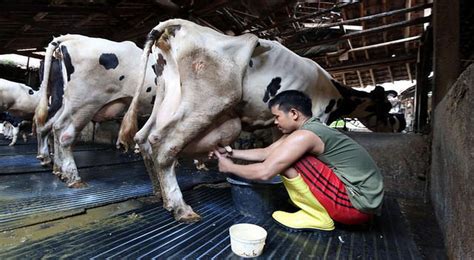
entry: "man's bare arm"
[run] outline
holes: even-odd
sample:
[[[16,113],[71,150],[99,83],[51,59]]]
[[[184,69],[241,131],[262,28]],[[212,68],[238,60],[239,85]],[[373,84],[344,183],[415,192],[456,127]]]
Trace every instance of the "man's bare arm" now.
[[[273,150],[281,144],[286,137],[286,136],[287,135],[283,136],[278,140],[270,145],[264,148],[251,149],[243,150],[233,149],[231,154],[230,152],[229,157],[236,159],[259,162],[264,161]]]
[[[259,163],[244,165],[235,164],[230,160],[219,154],[219,169],[223,172],[229,172],[247,179],[267,180],[284,171],[300,158],[306,153],[319,154],[324,151],[324,144],[320,138],[315,134],[305,130],[298,130],[291,134],[286,138],[269,153],[265,161]]]

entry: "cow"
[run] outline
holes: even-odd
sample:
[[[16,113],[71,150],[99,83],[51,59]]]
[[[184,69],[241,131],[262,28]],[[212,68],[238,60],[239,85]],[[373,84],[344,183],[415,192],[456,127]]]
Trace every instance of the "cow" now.
[[[138,144],[152,181],[155,194],[161,192],[164,208],[173,212],[176,220],[186,222],[197,222],[200,218],[184,200],[176,180],[174,168],[177,156],[203,154],[219,146],[228,145],[237,138],[242,128],[253,128],[269,126],[273,123],[273,118],[268,109],[268,101],[279,92],[290,89],[296,89],[308,93],[313,101],[313,114],[327,123],[341,116],[356,117],[370,123],[368,127],[375,130],[391,131],[398,130],[398,125],[392,123],[398,120],[388,113],[391,106],[382,87],[377,87],[371,93],[357,91],[338,83],[314,61],[298,56],[277,42],[260,39],[253,35],[227,36],[209,28],[200,26],[189,21],[178,19],[173,19],[159,23],[149,34],[144,49],[142,61],[145,65],[148,61],[149,55],[153,50],[154,59],[164,64],[157,89],[163,93],[160,103],[155,103],[152,113],[145,125],[136,134],[136,115],[139,108],[139,96],[135,96],[123,120],[119,134],[118,144],[123,145],[126,149],[136,143]],[[138,84],[136,93],[140,95],[142,86]],[[140,77],[144,77],[147,73],[141,70]]]
[[[6,139],[11,140],[8,146],[14,146],[18,140],[18,136],[21,135],[24,142],[26,143],[28,140],[29,131],[31,127],[31,120],[24,120],[21,118],[13,115],[8,112],[0,112],[0,122],[2,122],[3,130],[3,134]],[[33,135],[33,131],[29,134]]]
[[[3,79],[0,78],[0,111],[7,111],[12,115],[26,119],[32,119],[39,101],[39,93],[29,86],[24,84]]]
[[[4,121],[9,122],[9,128],[11,129],[10,133],[12,141],[9,145],[11,146],[15,145],[19,133],[21,125],[24,125],[23,121],[32,121],[34,113],[39,101],[39,93],[29,86],[24,84],[3,79],[0,79],[0,110],[2,113],[0,121]]]
[[[44,65],[44,74],[40,89],[42,97],[36,110],[36,123],[39,135],[45,137],[51,130],[53,134],[54,144],[53,172],[66,182],[69,187],[79,188],[85,186],[80,177],[72,154],[72,145],[78,135],[89,121],[100,122],[117,118],[123,114],[135,94],[138,77],[136,72],[139,65],[142,50],[130,41],[115,42],[99,38],[93,38],[81,35],[68,34],[53,39],[47,46]],[[139,115],[145,116],[151,112],[155,99],[156,87],[152,64],[146,67],[147,75],[141,83],[147,86],[141,94]],[[62,104],[54,116],[48,119],[48,101],[50,94],[50,78],[58,72],[64,83]],[[61,71],[57,72],[51,70],[53,58],[59,60]]]

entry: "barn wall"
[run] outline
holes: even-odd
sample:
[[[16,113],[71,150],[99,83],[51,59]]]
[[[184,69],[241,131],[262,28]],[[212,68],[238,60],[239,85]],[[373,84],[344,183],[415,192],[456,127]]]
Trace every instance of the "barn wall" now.
[[[474,204],[474,137],[472,133],[474,126],[474,121],[472,115],[472,109],[474,105],[474,65],[470,65],[461,75],[436,108],[434,114],[431,179],[431,198],[440,226],[443,231],[449,259],[474,259],[474,226],[473,222]]]
[[[384,180],[385,193],[397,197],[415,199],[422,199],[428,196],[428,192],[425,179],[430,167],[430,147],[427,136],[416,134],[368,133],[347,132],[346,134],[363,146],[371,155],[381,170]]]

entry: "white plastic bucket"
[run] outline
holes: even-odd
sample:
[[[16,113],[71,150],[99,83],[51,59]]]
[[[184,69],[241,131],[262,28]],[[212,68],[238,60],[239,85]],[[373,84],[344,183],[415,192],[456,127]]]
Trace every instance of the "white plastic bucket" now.
[[[234,253],[242,257],[257,257],[262,253],[267,235],[267,233],[265,229],[257,225],[245,223],[237,224],[230,227],[229,230],[231,242],[231,248]]]

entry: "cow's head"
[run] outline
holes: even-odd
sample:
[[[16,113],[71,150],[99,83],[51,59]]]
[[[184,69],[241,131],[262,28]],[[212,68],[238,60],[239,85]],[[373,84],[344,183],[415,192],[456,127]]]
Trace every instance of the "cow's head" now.
[[[385,91],[383,87],[377,85],[371,92],[359,91],[343,85],[333,80],[333,84],[342,96],[335,103],[335,107],[330,114],[327,124],[341,117],[358,118],[369,130],[376,132],[401,132],[405,127],[405,120],[403,115],[389,113],[392,107],[392,105],[388,98],[388,96],[396,97],[397,93],[394,91]]]
[[[373,115],[363,118],[358,118],[360,122],[362,122],[366,127],[372,131],[377,132],[400,132],[404,130],[406,126],[406,122],[404,114],[398,113],[390,113],[385,117],[380,118],[375,115]]]

